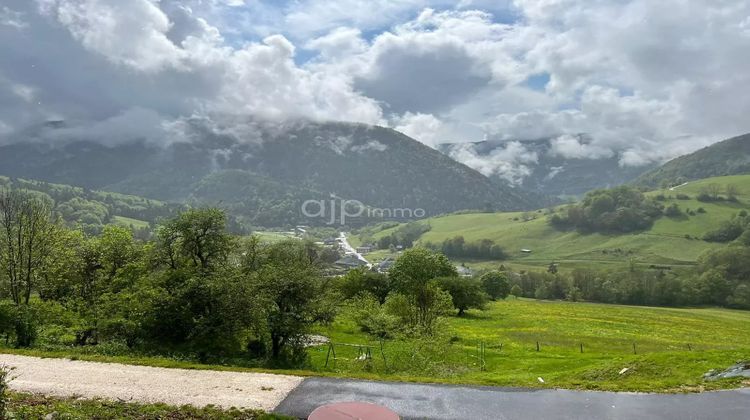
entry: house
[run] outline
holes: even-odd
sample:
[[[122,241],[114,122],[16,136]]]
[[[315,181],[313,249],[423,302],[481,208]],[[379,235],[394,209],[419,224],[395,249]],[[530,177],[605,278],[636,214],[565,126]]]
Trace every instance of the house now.
[[[337,238],[333,237],[328,237],[323,240],[323,244],[329,246],[338,244],[337,243]]]
[[[334,264],[339,267],[348,269],[352,269],[364,266],[367,266],[368,263],[358,258],[354,255],[349,254],[342,258],[336,261]]]
[[[395,261],[392,258],[388,257],[387,258],[383,260],[378,264],[376,266],[376,270],[381,273],[384,273],[388,271],[393,265]]]
[[[473,270],[472,270],[464,265],[462,265],[456,267],[459,276],[464,277],[470,277],[474,275]]]
[[[363,245],[356,248],[356,252],[363,255],[368,253],[372,252],[373,249],[372,246],[367,245]]]

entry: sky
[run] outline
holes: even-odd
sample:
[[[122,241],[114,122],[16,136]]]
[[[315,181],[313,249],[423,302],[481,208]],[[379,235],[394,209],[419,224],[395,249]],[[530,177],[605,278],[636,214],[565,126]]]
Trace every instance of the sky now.
[[[428,145],[489,139],[510,141],[501,156],[528,161],[529,155],[520,140],[551,138],[553,152],[565,157],[591,158],[618,156],[620,164],[635,166],[661,161],[750,130],[750,3],[746,0],[335,0],[0,0],[0,143],[23,140],[23,128],[49,120],[69,120],[78,133],[110,144],[140,137],[156,142],[176,141],[180,121],[195,116],[231,115],[273,121],[300,119],[360,122],[392,127]]]

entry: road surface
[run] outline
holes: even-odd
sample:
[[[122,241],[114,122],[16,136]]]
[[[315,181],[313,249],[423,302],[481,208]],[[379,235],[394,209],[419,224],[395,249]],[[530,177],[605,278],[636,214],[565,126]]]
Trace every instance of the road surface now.
[[[368,381],[326,378],[302,378],[294,376],[243,372],[173,369],[67,360],[0,354],[0,366],[12,367],[10,388],[18,391],[65,397],[102,398],[121,401],[156,402],[178,405],[204,406],[210,404],[222,407],[255,408],[305,418],[317,407],[333,402],[362,401],[383,405],[397,412],[405,419],[494,419],[498,420],[525,419],[639,419],[750,420],[750,389],[692,394],[649,394],[516,389],[472,386],[458,386]]]
[[[345,254],[349,255],[349,254],[353,255],[358,259],[365,262],[367,267],[369,268],[373,267],[371,263],[365,259],[363,255],[357,252],[355,248],[348,242],[347,236],[345,232],[340,232],[339,241],[344,249]]]
[[[271,411],[295,387],[301,383],[302,377],[257,373],[175,369],[79,361],[0,354],[0,365],[10,369],[10,388],[16,391],[63,397],[103,398],[115,400],[151,403],[159,402],[178,406],[187,404],[201,407],[211,404],[226,408],[236,407]]]
[[[398,413],[405,419],[470,419],[477,420],[546,419],[596,420],[613,419],[630,420],[634,419],[725,420],[750,420],[750,389],[693,394],[651,394],[596,392],[584,392],[560,390],[539,390],[378,382],[325,378],[311,378],[306,380],[289,395],[277,408],[277,412],[304,418],[316,407],[332,402],[363,401],[383,405]]]

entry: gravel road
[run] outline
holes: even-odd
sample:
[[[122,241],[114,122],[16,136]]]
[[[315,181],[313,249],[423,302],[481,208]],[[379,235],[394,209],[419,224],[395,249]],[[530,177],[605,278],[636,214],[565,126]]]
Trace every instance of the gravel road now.
[[[11,390],[65,397],[98,397],[114,400],[153,403],[160,402],[172,405],[191,405],[199,407],[211,404],[226,408],[233,407],[272,410],[285,398],[287,394],[302,382],[302,377],[257,373],[227,372],[162,368],[57,359],[52,359],[0,354],[0,365],[11,369]]]

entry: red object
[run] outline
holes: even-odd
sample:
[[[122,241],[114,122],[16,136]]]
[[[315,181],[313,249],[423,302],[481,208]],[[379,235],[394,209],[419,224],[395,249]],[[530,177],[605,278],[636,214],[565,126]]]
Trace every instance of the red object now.
[[[399,415],[387,408],[373,404],[364,402],[345,402],[326,405],[317,408],[309,415],[308,420],[351,420],[355,419],[360,420],[400,420]]]

